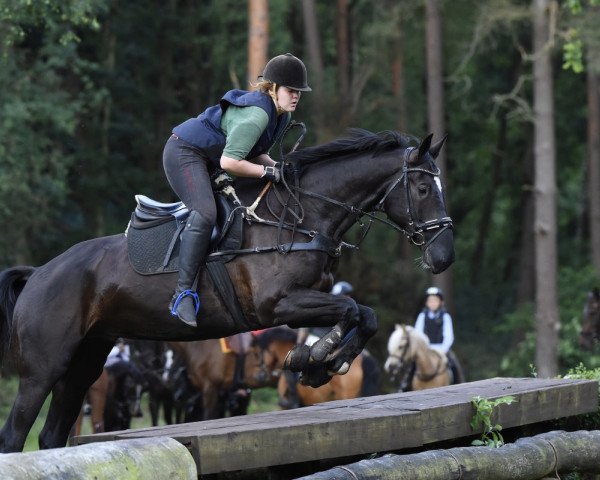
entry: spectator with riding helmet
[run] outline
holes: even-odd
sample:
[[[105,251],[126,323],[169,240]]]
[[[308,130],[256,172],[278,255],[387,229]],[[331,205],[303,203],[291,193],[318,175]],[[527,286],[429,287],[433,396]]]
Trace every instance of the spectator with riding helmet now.
[[[442,290],[437,287],[431,287],[426,290],[425,308],[418,315],[415,325],[415,329],[423,333],[430,339],[430,347],[441,352],[448,355],[454,341],[454,335],[452,319],[450,315],[444,308],[444,298]]]
[[[285,131],[298,104],[302,92],[309,91],[306,68],[302,61],[289,53],[271,58],[255,86],[256,91],[234,90],[227,91],[218,104],[207,109],[197,117],[190,119],[175,127],[164,148],[163,164],[167,179],[174,192],[187,207],[190,213],[181,236],[179,259],[179,276],[175,291],[169,306],[170,313],[191,326],[197,326],[196,317],[200,307],[197,293],[193,291],[194,280],[207,252],[213,227],[216,222],[216,208],[211,185],[211,173],[220,168],[234,176],[260,178],[277,183],[280,179],[281,173],[278,165],[269,155],[269,150]]]

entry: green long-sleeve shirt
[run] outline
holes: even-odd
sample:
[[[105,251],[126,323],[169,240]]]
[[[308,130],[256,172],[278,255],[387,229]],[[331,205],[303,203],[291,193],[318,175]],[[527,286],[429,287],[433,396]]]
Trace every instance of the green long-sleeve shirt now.
[[[223,153],[224,156],[238,160],[246,159],[249,153],[267,127],[269,118],[267,113],[261,108],[256,106],[239,107],[232,105],[228,107],[221,120],[221,128],[224,132],[226,136],[226,144]],[[291,113],[285,113],[288,117],[288,123]]]

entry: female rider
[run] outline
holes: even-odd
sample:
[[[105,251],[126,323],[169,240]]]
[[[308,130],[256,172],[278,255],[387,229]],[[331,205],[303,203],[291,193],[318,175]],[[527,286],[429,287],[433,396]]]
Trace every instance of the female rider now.
[[[280,181],[280,172],[274,160],[269,156],[268,151],[286,128],[303,92],[311,90],[307,83],[306,68],[302,61],[289,53],[271,58],[258,82],[256,91],[230,90],[223,96],[218,105],[209,108],[197,117],[190,119],[175,127],[165,146],[163,154],[163,164],[167,179],[174,192],[187,207],[190,213],[181,236],[179,259],[179,277],[175,291],[169,306],[171,313],[190,326],[197,326],[196,318],[199,308],[198,296],[192,289],[195,277],[206,256],[213,227],[216,221],[216,207],[211,186],[210,172],[219,167],[234,176],[260,178],[276,182]]]

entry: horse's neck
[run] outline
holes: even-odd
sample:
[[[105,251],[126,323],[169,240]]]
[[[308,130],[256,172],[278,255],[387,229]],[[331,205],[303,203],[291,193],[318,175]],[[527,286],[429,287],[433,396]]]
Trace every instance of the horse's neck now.
[[[397,153],[383,154],[374,159],[370,154],[364,152],[337,160],[326,161],[310,167],[301,180],[301,188],[344,204],[348,207],[355,207],[364,211],[370,211],[375,204],[386,184],[401,168]],[[320,231],[334,237],[343,235],[355,222],[355,217],[348,214],[348,210],[340,206],[324,200],[301,195],[301,202],[305,208],[306,224],[311,225],[318,220],[323,226]]]
[[[413,349],[413,356],[416,366],[418,372],[424,375],[428,375],[432,374],[439,369],[443,361],[443,357],[440,353],[433,349],[423,340],[415,336],[411,337],[411,344]]]

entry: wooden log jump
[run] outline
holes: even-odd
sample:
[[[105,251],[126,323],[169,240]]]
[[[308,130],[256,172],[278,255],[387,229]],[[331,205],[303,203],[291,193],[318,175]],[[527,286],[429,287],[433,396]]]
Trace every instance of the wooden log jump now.
[[[435,450],[407,455],[388,454],[376,459],[364,460],[348,465],[335,467],[329,470],[302,477],[297,480],[353,480],[357,479],[414,480],[460,480],[475,479],[498,480],[535,480],[545,478],[556,478],[556,473],[571,473],[575,472],[600,473],[600,431],[584,431],[574,432],[554,431],[532,437],[522,438],[501,448],[459,447],[446,450]]]
[[[100,443],[79,446],[75,448],[60,448],[33,452],[4,454],[0,455],[0,477],[4,480],[42,480],[63,479],[80,480],[147,479],[154,478],[159,479],[196,480],[198,476],[196,466],[190,453],[181,443],[167,437],[159,437]]]
[[[517,400],[509,405],[500,405],[494,415],[494,421],[506,428],[516,427],[596,411],[598,407],[598,382],[589,380],[520,378],[496,378],[428,390],[385,395],[325,403],[289,411],[280,411],[216,420],[75,437],[71,442],[76,445],[113,440],[165,436],[173,438],[187,447],[194,456],[199,474],[206,474],[259,468],[324,459],[393,451],[424,446],[437,442],[471,436],[482,433],[471,429],[470,424],[474,411],[471,401],[477,395],[491,400],[511,394]]]

